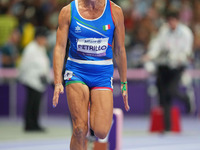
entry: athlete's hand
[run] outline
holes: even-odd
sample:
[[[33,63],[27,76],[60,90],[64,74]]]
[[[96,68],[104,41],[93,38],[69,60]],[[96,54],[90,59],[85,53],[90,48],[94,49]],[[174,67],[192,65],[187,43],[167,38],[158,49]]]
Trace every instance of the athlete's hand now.
[[[128,91],[127,84],[125,85],[126,87],[126,92],[125,89],[122,93],[122,95],[124,103],[125,108],[127,112],[130,110],[130,107],[128,103]],[[121,92],[122,90],[124,85],[122,83],[121,86]]]
[[[55,108],[57,106],[59,98],[59,95],[64,93],[64,88],[62,84],[56,84],[55,86],[53,100],[53,107]]]

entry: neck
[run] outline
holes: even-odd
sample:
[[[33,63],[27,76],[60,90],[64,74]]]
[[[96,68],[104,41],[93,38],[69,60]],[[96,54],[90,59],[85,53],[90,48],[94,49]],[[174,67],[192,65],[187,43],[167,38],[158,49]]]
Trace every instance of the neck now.
[[[104,6],[105,0],[80,0],[78,1],[82,1],[85,7],[93,8],[94,9],[101,6]]]

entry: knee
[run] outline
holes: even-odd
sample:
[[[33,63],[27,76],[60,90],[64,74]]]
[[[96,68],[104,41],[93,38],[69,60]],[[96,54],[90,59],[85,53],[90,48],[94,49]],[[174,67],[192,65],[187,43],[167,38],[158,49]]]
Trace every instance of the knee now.
[[[107,138],[105,137],[108,135],[109,131],[109,129],[94,129],[94,132],[97,137],[101,139]]]
[[[73,129],[73,134],[74,136],[79,138],[86,137],[88,130],[88,126],[86,125],[81,125],[83,126],[79,125],[77,127],[76,125]]]

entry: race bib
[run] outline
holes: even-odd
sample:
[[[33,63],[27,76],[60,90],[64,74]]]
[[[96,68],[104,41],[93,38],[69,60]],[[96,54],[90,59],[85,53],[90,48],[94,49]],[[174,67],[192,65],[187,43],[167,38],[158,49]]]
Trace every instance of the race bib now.
[[[106,55],[106,51],[108,47],[108,39],[110,38],[87,38],[83,39],[78,39],[77,45],[77,49],[78,53],[81,53],[83,55],[90,56],[94,56],[99,57],[104,56]]]

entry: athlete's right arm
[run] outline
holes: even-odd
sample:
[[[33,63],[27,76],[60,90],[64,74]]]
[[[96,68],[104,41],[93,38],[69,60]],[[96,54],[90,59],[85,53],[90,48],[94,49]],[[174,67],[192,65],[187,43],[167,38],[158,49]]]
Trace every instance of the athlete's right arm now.
[[[64,88],[62,84],[62,71],[64,63],[64,60],[66,52],[66,47],[68,36],[69,28],[71,19],[70,6],[71,5],[67,5],[67,6],[61,9],[59,16],[59,21],[58,19],[59,25],[57,31],[57,36],[56,43],[53,56],[53,62],[54,78],[54,82],[55,86],[53,100],[53,107],[56,107],[58,103],[59,95],[60,93],[64,93]]]

